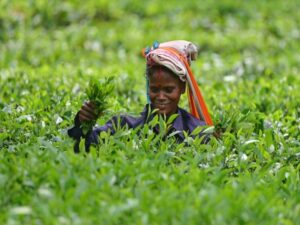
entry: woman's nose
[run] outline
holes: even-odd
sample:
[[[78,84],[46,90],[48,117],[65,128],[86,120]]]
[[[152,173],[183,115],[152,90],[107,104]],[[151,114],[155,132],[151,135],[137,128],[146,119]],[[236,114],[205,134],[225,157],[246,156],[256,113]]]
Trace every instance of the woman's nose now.
[[[159,91],[158,95],[158,99],[165,99],[165,95],[163,91]]]

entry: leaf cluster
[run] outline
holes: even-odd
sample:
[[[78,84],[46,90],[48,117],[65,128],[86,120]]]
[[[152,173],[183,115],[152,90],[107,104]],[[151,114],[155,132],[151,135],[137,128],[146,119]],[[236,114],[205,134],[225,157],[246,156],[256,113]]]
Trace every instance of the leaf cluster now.
[[[112,93],[114,88],[113,81],[113,77],[109,77],[99,81],[95,78],[91,78],[89,84],[88,88],[86,90],[86,95],[90,102],[91,101],[95,106],[95,111],[96,115],[99,115],[103,113],[109,106],[109,97]],[[82,124],[82,128],[85,135],[89,130],[91,130],[96,123],[96,118],[95,120],[84,122]]]
[[[299,15],[299,1],[290,0],[282,1],[234,1],[182,1],[174,7],[174,1],[123,1],[94,0],[88,1],[33,1],[1,0],[0,5],[0,194],[0,224],[198,224],[238,225],[243,224],[299,224],[300,218],[300,97],[299,54],[300,48]],[[89,98],[80,88],[82,84],[88,84],[90,77],[103,78],[100,74],[110,74],[115,77],[115,85],[118,101],[108,95],[106,99],[112,104],[103,107],[113,112],[139,113],[146,100],[144,89],[145,60],[140,53],[141,48],[151,44],[155,40],[163,42],[180,37],[199,45],[201,50],[198,60],[192,63],[192,69],[200,86],[214,122],[215,130],[221,137],[203,145],[200,139],[186,138],[186,142],[177,145],[173,132],[163,141],[170,124],[159,117],[139,130],[117,129],[113,136],[103,132],[100,136],[100,143],[87,154],[82,151],[78,154],[72,153],[73,141],[65,132],[73,124],[74,114],[85,100]],[[110,116],[106,111],[97,122],[102,123]],[[157,136],[153,131],[152,127],[158,127],[161,133]],[[187,99],[181,99],[181,104],[188,103]],[[188,109],[187,104],[181,108]]]

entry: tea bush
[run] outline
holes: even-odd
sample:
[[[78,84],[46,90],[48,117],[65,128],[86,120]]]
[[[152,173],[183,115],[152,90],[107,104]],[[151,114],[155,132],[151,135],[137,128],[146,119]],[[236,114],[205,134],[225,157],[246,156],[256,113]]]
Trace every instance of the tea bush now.
[[[0,6],[0,224],[242,224],[300,224],[300,188],[299,165],[300,157],[299,118],[300,110],[299,73],[300,29],[299,2],[291,0],[217,1],[154,1],[144,2],[135,0],[117,1],[48,1],[42,0],[32,1],[2,0]],[[145,62],[140,53],[142,48],[157,40],[161,42],[175,39],[186,39],[198,44],[201,50],[199,58],[192,66],[217,129],[223,132],[220,139],[213,138],[208,145],[201,144],[201,140],[187,138],[185,143],[177,145],[172,138],[162,142],[161,136],[155,137],[146,125],[141,131],[121,129],[113,136],[103,134],[101,144],[92,148],[90,153],[73,154],[73,141],[66,135],[66,130],[72,126],[74,116],[86,98],[84,93],[90,80],[115,76],[115,86],[110,102],[111,108],[97,121],[101,125],[113,115],[121,113],[139,114],[145,103]],[[188,107],[185,95],[181,103],[182,107]],[[158,121],[162,128],[166,126],[162,121]]]

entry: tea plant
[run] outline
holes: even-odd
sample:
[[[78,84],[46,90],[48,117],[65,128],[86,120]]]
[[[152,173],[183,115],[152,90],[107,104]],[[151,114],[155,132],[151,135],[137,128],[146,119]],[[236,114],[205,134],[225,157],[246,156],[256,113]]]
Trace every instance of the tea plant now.
[[[90,79],[89,85],[86,91],[87,98],[95,105],[95,114],[98,115],[103,114],[103,113],[109,106],[108,98],[112,93],[113,89],[113,85],[112,82],[113,78],[111,76],[110,78],[106,78],[104,81],[100,81],[100,82],[94,79]],[[83,133],[85,134],[93,128],[96,123],[96,118],[95,120],[86,122],[83,122],[82,125]]]
[[[300,123],[299,28],[300,18],[298,1],[287,0],[221,1],[169,1],[105,1],[32,1],[2,0],[0,4],[0,224],[216,224],[220,225],[231,224],[300,224],[300,164]],[[158,117],[149,124],[134,130],[119,128],[114,136],[104,133],[100,134],[100,144],[92,147],[89,153],[82,151],[78,154],[73,153],[73,140],[67,136],[67,129],[72,127],[74,117],[86,99],[98,99],[103,112],[97,121],[100,126],[114,115],[123,114],[138,115],[146,103],[145,88],[145,60],[140,54],[141,48],[150,45],[155,40],[162,42],[176,39],[185,39],[197,43],[201,49],[198,59],[192,67],[215,124],[214,130],[205,130],[210,133],[216,131],[219,138],[211,137],[210,143],[203,145],[201,139],[192,139],[187,133],[185,143],[178,144],[172,135],[166,139],[163,132],[156,136],[150,127],[159,126],[162,131],[168,131],[169,123]],[[103,87],[89,85],[90,80],[105,80],[102,74],[109,74],[115,78],[111,98],[106,98],[110,85]],[[180,105],[187,109],[188,99],[184,95]],[[84,93],[89,88],[90,98]]]

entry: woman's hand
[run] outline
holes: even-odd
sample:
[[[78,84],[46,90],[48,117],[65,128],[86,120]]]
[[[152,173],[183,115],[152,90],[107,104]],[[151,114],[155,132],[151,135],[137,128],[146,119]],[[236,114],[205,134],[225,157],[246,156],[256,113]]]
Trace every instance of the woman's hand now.
[[[92,102],[85,102],[82,106],[79,112],[79,121],[82,122],[88,122],[97,119],[99,115],[96,114],[95,109],[95,104]]]

